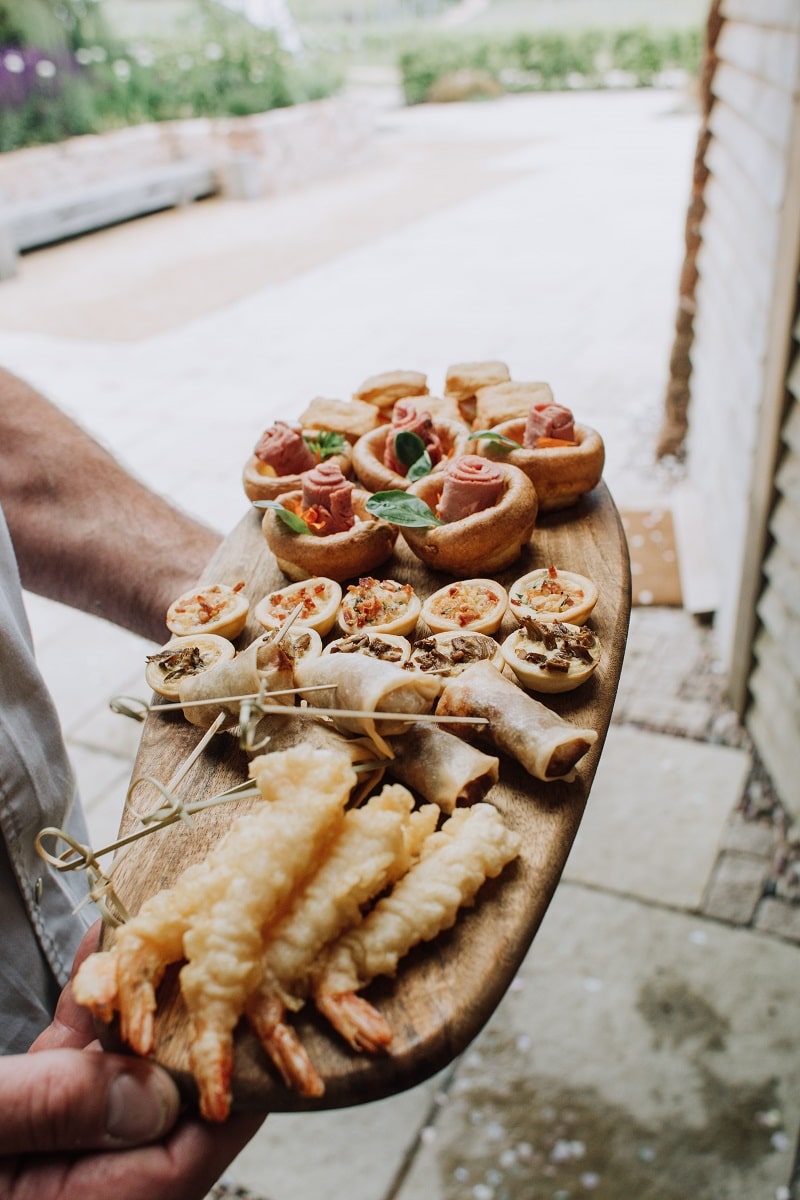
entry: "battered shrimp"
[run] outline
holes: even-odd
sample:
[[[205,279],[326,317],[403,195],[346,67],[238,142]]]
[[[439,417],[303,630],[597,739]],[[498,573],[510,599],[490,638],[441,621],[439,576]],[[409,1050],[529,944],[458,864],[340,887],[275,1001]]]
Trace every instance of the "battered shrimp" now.
[[[521,838],[505,826],[497,810],[484,802],[469,808],[457,810],[437,833],[428,838],[421,857],[358,926],[343,935],[325,954],[312,986],[316,1007],[355,1049],[376,1050],[387,1044],[384,1019],[356,993],[378,975],[394,975],[399,959],[419,942],[430,940],[454,924],[459,907],[471,903],[485,879],[496,876],[519,852]]]
[[[261,972],[262,931],[289,902],[296,889],[317,870],[343,823],[345,804],[356,779],[348,757],[334,752],[298,749],[262,756],[250,764],[266,806],[247,820],[246,840],[237,846],[235,875],[222,895],[216,895],[211,903],[203,896],[182,941],[187,964],[181,969],[180,982],[190,1021],[190,1065],[199,1089],[201,1114],[209,1120],[223,1121],[231,1108],[230,1083],[233,1065],[233,1032]]]
[[[326,858],[282,919],[267,932],[262,963],[264,977],[247,1002],[246,1013],[257,1036],[288,1084],[306,1095],[322,1095],[323,1085],[304,1049],[284,1021],[285,1010],[299,1011],[308,995],[311,974],[322,948],[361,919],[361,907],[405,873],[438,819],[438,810],[433,804],[413,814],[414,797],[402,785],[389,785],[360,808],[347,812],[338,836]]]
[[[139,1054],[152,1054],[156,990],[167,966],[184,957],[184,938],[197,911],[221,901],[241,873],[241,864],[253,854],[256,841],[269,841],[276,818],[270,815],[275,804],[266,805],[240,818],[203,861],[186,869],[171,886],[146,900],[137,915],[119,929],[112,949],[87,957],[73,981],[76,998],[102,1020],[108,1020],[114,1009],[119,1010],[121,1038]],[[347,756],[328,751],[309,752],[297,749],[271,755],[266,770],[262,758],[253,759],[249,770],[265,800],[272,801],[282,793],[284,801],[278,815],[291,808],[305,809],[301,802],[321,791],[324,796],[336,790],[340,812],[356,779]],[[305,845],[305,833],[299,837],[300,855]]]
[[[100,1020],[109,1021],[114,1010],[120,1011],[120,1038],[139,1054],[148,1055],[153,1049],[156,990],[168,965],[183,957],[183,936],[187,929],[199,895],[208,895],[227,886],[228,873],[219,869],[214,873],[211,861],[207,859],[186,869],[171,888],[160,891],[144,902],[138,914],[119,929],[112,949],[89,956],[80,967],[73,984],[77,1002],[89,1008]]]

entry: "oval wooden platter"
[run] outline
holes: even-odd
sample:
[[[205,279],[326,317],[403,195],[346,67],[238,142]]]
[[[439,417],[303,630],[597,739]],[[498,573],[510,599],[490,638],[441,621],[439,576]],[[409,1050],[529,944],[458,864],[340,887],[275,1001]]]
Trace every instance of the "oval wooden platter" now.
[[[292,1111],[344,1107],[385,1097],[424,1081],[463,1051],[484,1025],[509,986],[538,929],[560,877],[586,805],[610,721],[624,654],[630,610],[630,577],[627,545],[616,508],[603,482],[573,508],[542,516],[520,560],[496,578],[507,587],[527,571],[552,565],[591,577],[601,593],[590,622],[602,642],[603,657],[592,678],[573,692],[540,698],[570,722],[597,730],[598,740],[579,764],[575,781],[540,783],[502,754],[499,780],[486,797],[522,837],[522,853],[498,878],[484,884],[473,907],[462,911],[453,929],[415,950],[402,961],[395,979],[376,980],[363,994],[386,1016],[395,1033],[390,1053],[377,1056],[355,1053],[308,1007],[292,1020],[326,1086],[320,1099],[303,1098],[285,1086],[244,1021],[237,1027],[233,1107],[269,1111]],[[194,828],[178,823],[135,842],[121,853],[113,872],[115,890],[131,913],[151,894],[172,883],[182,869],[203,856],[251,802],[239,801],[209,808],[193,818]],[[244,582],[251,601],[287,584],[261,533],[261,512],[251,509],[227,538],[206,572],[206,581]],[[147,715],[132,778],[150,776],[167,783],[199,742],[202,733],[176,712]],[[155,1055],[191,1097],[195,1089],[188,1067],[188,1026],[175,968],[168,973],[159,991]],[[177,789],[185,804],[213,795],[246,778],[247,760],[233,733],[216,734]],[[411,582],[423,598],[442,586],[447,577],[431,572],[409,552],[401,537],[381,576]],[[163,799],[151,784],[137,786],[131,802],[140,812],[156,808]],[[264,632],[252,619],[236,645],[241,649]],[[140,822],[129,803],[122,819],[121,836],[135,829]],[[517,625],[510,617],[497,636],[501,637]],[[113,1026],[104,1035],[105,1044],[116,1044]],[[114,932],[106,930],[104,945],[110,945]]]

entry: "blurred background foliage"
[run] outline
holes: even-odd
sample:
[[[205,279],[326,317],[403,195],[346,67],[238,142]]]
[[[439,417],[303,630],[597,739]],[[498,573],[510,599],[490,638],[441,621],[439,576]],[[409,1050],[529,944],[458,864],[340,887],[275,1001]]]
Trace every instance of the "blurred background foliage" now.
[[[521,0],[246,0],[273,20],[273,28],[260,28],[235,10],[241,0],[123,0],[0,0],[0,151],[145,122],[197,116],[238,116],[321,98],[338,92],[358,71],[383,71],[399,84],[406,103],[488,96],[514,91],[681,84],[698,69],[707,4],[702,0]]]

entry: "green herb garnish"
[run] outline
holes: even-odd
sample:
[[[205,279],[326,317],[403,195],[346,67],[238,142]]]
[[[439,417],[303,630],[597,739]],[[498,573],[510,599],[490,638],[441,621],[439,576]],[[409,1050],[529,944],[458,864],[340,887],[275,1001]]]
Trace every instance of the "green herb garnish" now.
[[[484,439],[495,443],[500,448],[510,450],[523,448],[521,444],[492,430],[476,431],[469,435],[467,440],[473,440]]]
[[[430,473],[433,465],[429,453],[423,440],[418,434],[407,430],[396,433],[394,440],[394,452],[399,462],[407,468],[406,478],[412,482]]]
[[[318,456],[321,461],[325,459],[342,453],[346,440],[343,433],[327,430],[323,430],[313,435],[304,436],[304,441],[314,454]]]
[[[253,502],[255,507],[274,510],[276,514],[288,527],[293,532],[300,534],[311,534],[312,531],[305,521],[298,515],[292,511],[286,508],[277,501],[271,500],[260,500]]]
[[[366,502],[366,509],[374,516],[396,525],[411,527],[425,527],[438,526],[442,524],[427,504],[419,498],[399,489],[374,493]]]

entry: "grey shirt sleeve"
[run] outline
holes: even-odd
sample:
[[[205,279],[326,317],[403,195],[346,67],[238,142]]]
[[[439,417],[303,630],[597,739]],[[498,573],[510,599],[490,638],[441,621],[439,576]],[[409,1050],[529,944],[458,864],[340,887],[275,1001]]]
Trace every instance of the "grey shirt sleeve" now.
[[[35,662],[31,633],[25,613],[18,570],[5,520],[0,509],[0,918],[2,922],[2,953],[0,957],[0,1052],[13,1053],[25,1051],[50,1018],[59,990],[68,980],[74,954],[87,928],[98,915],[92,904],[78,909],[86,897],[87,884],[82,872],[59,873],[47,865],[35,850],[35,837],[46,826],[62,827],[81,843],[87,842],[86,830],[63,740],[58,715]]]

